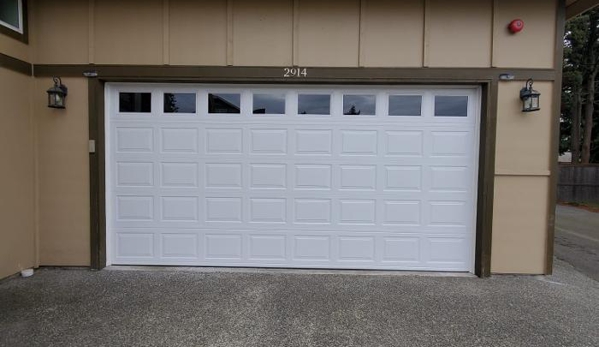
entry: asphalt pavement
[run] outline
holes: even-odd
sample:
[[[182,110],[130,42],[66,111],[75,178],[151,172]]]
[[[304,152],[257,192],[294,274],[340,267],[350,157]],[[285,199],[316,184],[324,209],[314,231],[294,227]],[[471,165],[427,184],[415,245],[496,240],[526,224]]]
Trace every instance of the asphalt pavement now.
[[[591,212],[580,208],[568,206],[558,205],[556,211],[555,246],[555,256],[559,259],[566,261],[579,271],[599,282],[599,213]]]

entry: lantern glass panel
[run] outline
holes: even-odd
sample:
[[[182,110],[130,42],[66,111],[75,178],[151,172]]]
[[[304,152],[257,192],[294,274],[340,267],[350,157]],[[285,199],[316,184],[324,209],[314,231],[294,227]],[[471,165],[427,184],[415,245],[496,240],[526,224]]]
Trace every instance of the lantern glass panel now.
[[[49,93],[48,96],[49,96],[48,103],[49,106],[55,108],[62,108],[66,107],[64,102],[65,100],[63,95],[59,93]]]
[[[527,96],[523,98],[523,110],[526,111],[530,110],[532,107],[532,98],[529,96]]]
[[[534,95],[534,93],[532,97],[531,95],[531,108],[534,109],[538,109],[539,107],[539,95]]]

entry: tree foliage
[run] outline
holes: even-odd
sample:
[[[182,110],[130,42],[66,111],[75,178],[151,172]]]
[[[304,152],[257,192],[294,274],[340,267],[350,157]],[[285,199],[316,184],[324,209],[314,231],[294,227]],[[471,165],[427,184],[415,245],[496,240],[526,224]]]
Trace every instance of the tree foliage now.
[[[599,97],[596,86],[599,69],[599,9],[595,9],[569,21],[566,25],[564,41],[564,52],[562,98],[561,120],[560,153],[571,150],[573,163],[582,162],[599,162],[599,144],[598,129],[594,126],[599,120],[599,113],[595,104]]]

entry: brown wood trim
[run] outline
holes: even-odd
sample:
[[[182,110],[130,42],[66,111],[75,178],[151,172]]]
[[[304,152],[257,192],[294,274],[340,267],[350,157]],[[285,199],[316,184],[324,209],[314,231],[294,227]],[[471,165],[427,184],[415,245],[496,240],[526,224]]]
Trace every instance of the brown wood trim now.
[[[599,167],[599,164],[595,163],[584,164],[582,163],[558,163],[558,166],[569,167]]]
[[[18,32],[4,26],[0,24],[0,33],[22,42],[22,43],[29,44],[29,33],[28,26],[29,28],[28,11],[28,0],[22,0],[23,24],[23,32],[22,34]]]
[[[0,66],[8,69],[28,76],[32,76],[32,64],[10,56],[0,53]]]
[[[558,163],[560,132],[562,71],[563,59],[563,37],[565,32],[566,10],[565,0],[557,0],[557,13],[554,63],[556,74],[556,79],[553,84],[553,104],[552,135],[549,154],[550,156],[550,165],[548,215],[546,249],[545,274],[548,275],[552,274],[553,268],[554,243],[555,223],[555,210],[557,202],[557,187],[559,170]]]
[[[86,72],[95,71],[99,78],[123,81],[161,81],[167,79],[174,82],[197,81],[208,82],[245,83],[309,83],[385,83],[389,84],[398,83],[431,83],[431,81],[449,83],[460,81],[483,83],[490,80],[497,80],[500,74],[510,74],[514,76],[514,80],[526,81],[529,77],[537,81],[555,81],[557,72],[553,69],[516,69],[494,68],[355,68],[342,68],[308,67],[308,76],[303,78],[283,78],[283,67],[246,67],[224,66],[183,66],[161,65],[146,66],[142,65],[105,65],[83,64],[73,65],[51,64],[35,64],[34,69],[34,76],[39,77],[59,76],[64,77],[81,77]]]
[[[480,277],[487,277],[491,275],[491,247],[493,214],[495,150],[497,112],[498,80],[489,80],[482,83],[481,126],[478,181],[475,262],[475,274]],[[106,220],[105,169],[104,82],[112,82],[121,81],[118,78],[114,79],[100,80],[93,78],[89,80],[89,133],[90,139],[95,140],[96,152],[90,155],[91,253],[92,257],[91,262],[93,269],[103,269],[106,265]],[[170,78],[155,78],[159,82],[175,82]],[[328,81],[334,83],[338,81]]]
[[[514,173],[496,172],[495,175],[497,177],[550,177],[550,173]]]
[[[565,8],[565,19],[569,19],[575,16],[583,13],[599,5],[599,2],[596,0],[577,0],[570,5]]]
[[[89,139],[95,141],[95,152],[89,154],[90,183],[90,226],[91,268],[100,270],[106,266],[106,213],[105,208],[106,204],[105,197],[105,161],[104,144],[105,140],[104,127],[104,83],[97,79],[91,77],[88,81],[89,129]]]
[[[99,202],[98,197],[99,178],[98,177],[98,161],[96,153],[89,153],[90,206],[90,264],[92,269],[99,269],[99,247],[100,243],[99,238],[99,229],[98,224],[100,218],[98,211]],[[96,99],[96,81],[91,79],[88,82],[88,135],[90,140],[98,138],[96,105],[98,101]]]
[[[495,178],[495,155],[496,133],[497,115],[498,81],[495,80],[483,85],[481,111],[481,128],[479,156],[478,188],[477,199],[476,234],[475,263],[475,274],[480,277],[487,277],[491,275],[492,226],[493,218],[494,186]]]
[[[82,76],[85,71],[96,71],[101,79],[93,78],[89,80],[89,137],[96,142],[96,153],[90,154],[91,257],[92,268],[101,269],[106,265],[106,224],[104,129],[104,82],[131,81],[181,82],[186,81],[241,83],[253,82],[264,83],[318,83],[403,84],[407,83],[426,84],[478,84],[483,86],[482,97],[479,178],[476,230],[476,249],[475,272],[478,276],[485,277],[490,275],[495,153],[498,77],[500,73],[510,73],[523,80],[532,77],[538,80],[554,80],[555,71],[532,69],[507,70],[499,69],[438,69],[334,68],[314,68],[309,70],[311,74],[310,78],[294,79],[285,79],[281,77],[282,68],[191,67],[82,65],[36,65],[34,69],[36,76]]]

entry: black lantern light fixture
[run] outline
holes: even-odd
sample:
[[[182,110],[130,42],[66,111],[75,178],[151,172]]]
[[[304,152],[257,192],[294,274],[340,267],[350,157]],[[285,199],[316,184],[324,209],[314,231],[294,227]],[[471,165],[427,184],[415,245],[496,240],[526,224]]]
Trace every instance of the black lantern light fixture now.
[[[533,79],[528,79],[524,88],[521,89],[520,94],[520,98],[523,104],[522,112],[531,112],[540,110],[540,93],[532,88],[533,84]]]
[[[67,95],[67,87],[62,84],[60,77],[53,77],[54,86],[47,90],[48,96],[48,107],[52,108],[63,109],[65,108],[65,99]]]

